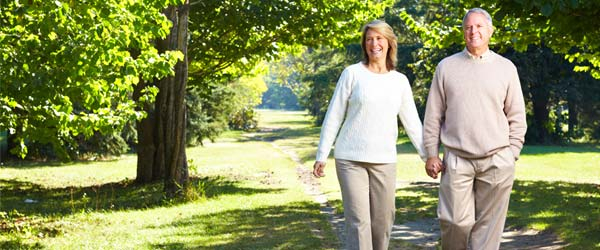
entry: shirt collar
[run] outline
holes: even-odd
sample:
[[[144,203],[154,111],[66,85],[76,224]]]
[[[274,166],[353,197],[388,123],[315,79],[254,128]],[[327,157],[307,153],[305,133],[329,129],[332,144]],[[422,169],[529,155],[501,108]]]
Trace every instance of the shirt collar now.
[[[466,47],[465,48],[464,50],[463,50],[466,56],[467,55],[470,59],[477,60],[481,60],[486,59],[490,57],[492,53],[491,54],[491,50],[487,50],[480,56],[476,56],[470,53]]]

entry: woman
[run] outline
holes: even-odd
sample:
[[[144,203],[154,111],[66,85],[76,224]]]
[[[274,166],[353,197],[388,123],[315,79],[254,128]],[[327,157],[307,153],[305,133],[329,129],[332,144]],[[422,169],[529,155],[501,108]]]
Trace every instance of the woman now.
[[[376,20],[367,24],[363,29],[361,42],[364,60],[345,68],[338,81],[323,123],[313,173],[317,177],[324,176],[325,163],[335,140],[334,154],[336,170],[342,193],[347,238],[346,245],[349,249],[387,249],[395,216],[396,146],[398,131],[397,117],[399,117],[409,137],[422,159],[426,160],[422,142],[422,125],[415,106],[410,85],[406,77],[395,70],[397,46],[397,38],[388,24],[382,21]]]

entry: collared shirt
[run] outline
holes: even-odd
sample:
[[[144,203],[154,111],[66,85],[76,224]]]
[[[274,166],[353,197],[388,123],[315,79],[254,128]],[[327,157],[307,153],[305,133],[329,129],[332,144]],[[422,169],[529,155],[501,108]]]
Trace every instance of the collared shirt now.
[[[492,54],[489,48],[483,53],[479,56],[474,55],[468,51],[468,50],[465,46],[465,49],[463,51],[472,59],[484,59],[488,58],[493,55]]]

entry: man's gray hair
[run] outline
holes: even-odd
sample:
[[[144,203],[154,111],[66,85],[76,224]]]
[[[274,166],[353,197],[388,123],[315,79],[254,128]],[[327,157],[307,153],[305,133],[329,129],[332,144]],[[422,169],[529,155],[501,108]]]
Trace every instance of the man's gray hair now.
[[[485,10],[480,8],[473,8],[469,10],[468,10],[464,17],[463,18],[463,26],[469,14],[474,13],[476,13],[483,14],[486,18],[490,26],[493,27],[492,18],[490,14]]]

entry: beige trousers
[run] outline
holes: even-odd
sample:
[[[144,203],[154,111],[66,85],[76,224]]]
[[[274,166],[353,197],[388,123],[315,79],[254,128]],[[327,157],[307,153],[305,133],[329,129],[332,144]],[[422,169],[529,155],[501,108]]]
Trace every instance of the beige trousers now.
[[[377,164],[336,159],[336,170],[342,193],[342,197],[346,227],[346,245],[347,249],[370,249],[383,250],[388,248],[392,228],[395,217],[395,193],[396,171],[396,163],[382,164]]]
[[[477,159],[468,159],[460,157],[447,150],[444,154],[444,161],[446,169],[441,178],[439,193],[438,217],[440,222],[442,242],[442,249],[459,249],[488,250],[499,249],[508,207],[510,194],[514,178],[515,160],[510,148],[506,147],[493,155],[485,158]]]

